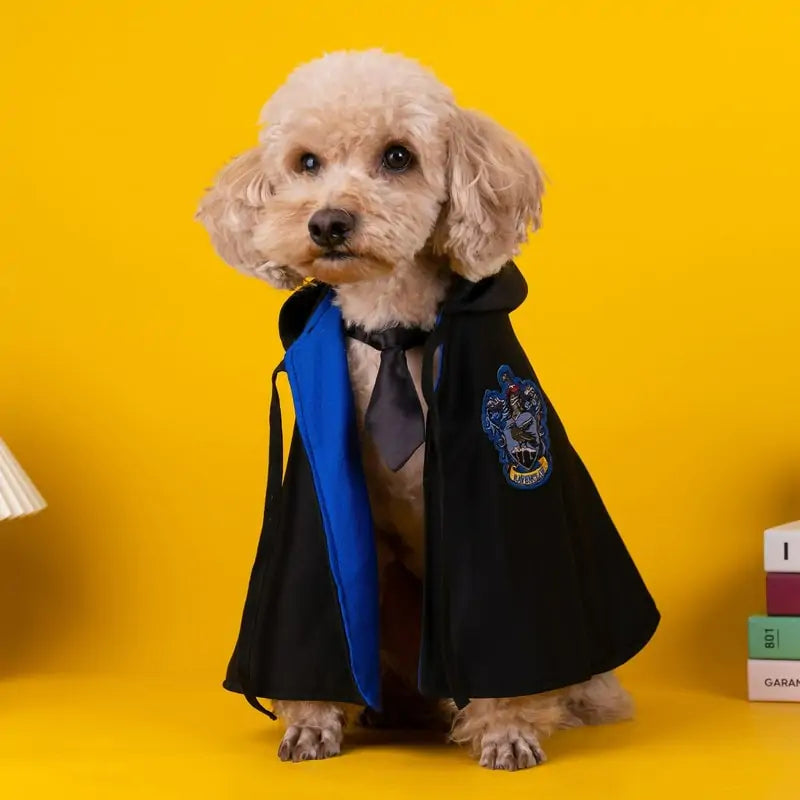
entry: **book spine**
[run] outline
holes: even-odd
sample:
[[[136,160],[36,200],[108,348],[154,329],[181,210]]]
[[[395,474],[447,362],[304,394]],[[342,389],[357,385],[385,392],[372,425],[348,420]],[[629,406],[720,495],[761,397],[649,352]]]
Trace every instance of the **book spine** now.
[[[800,702],[800,661],[748,659],[748,696],[751,701]]]
[[[800,616],[800,573],[786,573],[774,572],[767,574],[766,581],[767,613],[771,616]]]
[[[800,524],[769,529],[764,532],[764,571],[769,572],[777,572],[800,573]]]
[[[800,617],[771,617],[754,615],[749,618],[748,625],[748,655],[750,659],[800,660]]]

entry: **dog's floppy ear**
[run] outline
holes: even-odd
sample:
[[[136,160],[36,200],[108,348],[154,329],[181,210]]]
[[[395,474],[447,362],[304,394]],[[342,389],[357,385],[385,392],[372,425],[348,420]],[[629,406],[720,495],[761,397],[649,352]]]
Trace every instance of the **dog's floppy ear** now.
[[[538,229],[541,219],[541,199],[543,192],[543,175],[537,162],[525,145],[495,122],[480,113],[458,109],[452,123],[448,146],[447,177],[449,184],[449,195],[434,233],[433,244],[436,251],[449,257],[452,269],[473,282],[495,273],[518,252],[519,246],[527,240],[528,229]]]
[[[270,194],[270,187],[262,163],[262,154],[260,148],[256,147],[238,156],[223,168],[201,201],[196,216],[209,232],[213,245],[221,258],[241,272],[261,278],[277,288],[294,288],[303,281],[295,271],[271,261],[256,249],[253,240],[254,230],[265,211]]]

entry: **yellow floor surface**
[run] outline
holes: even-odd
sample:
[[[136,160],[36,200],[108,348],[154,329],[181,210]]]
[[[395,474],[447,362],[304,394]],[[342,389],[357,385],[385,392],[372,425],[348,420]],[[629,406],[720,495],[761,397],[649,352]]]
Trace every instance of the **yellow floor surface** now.
[[[251,711],[241,699],[211,685],[182,685],[176,680],[51,678],[0,681],[0,797],[5,798],[282,798],[545,798],[612,798],[618,800],[657,798],[756,798],[800,798],[800,704],[749,704],[744,700],[691,692],[636,690],[639,712],[636,722],[560,733],[547,744],[548,764],[520,773],[493,773],[478,767],[459,748],[409,734],[360,733],[350,738],[343,756],[327,761],[284,765],[275,758],[281,727]]]

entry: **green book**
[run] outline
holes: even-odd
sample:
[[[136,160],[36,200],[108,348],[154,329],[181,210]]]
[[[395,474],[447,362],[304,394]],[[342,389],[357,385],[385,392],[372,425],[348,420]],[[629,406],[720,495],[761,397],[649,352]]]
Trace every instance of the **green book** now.
[[[800,617],[796,616],[771,616],[750,616],[748,624],[748,653],[750,659],[767,659],[800,660]]]

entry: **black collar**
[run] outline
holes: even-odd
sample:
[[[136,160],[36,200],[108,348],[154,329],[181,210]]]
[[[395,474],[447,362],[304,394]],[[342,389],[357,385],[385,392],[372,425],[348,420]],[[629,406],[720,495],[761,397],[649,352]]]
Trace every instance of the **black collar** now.
[[[346,335],[362,342],[380,351],[393,349],[406,350],[424,345],[430,332],[417,328],[409,328],[396,326],[377,331],[368,331],[359,325],[350,325],[345,328]]]

